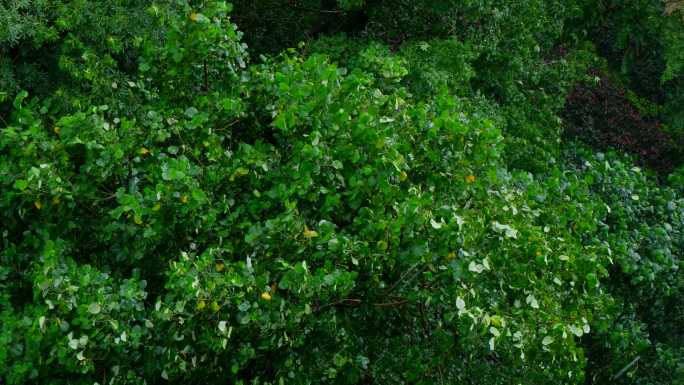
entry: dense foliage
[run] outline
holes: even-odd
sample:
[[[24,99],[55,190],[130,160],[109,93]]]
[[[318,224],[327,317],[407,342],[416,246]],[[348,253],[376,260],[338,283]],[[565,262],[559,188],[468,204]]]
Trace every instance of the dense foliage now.
[[[568,95],[562,115],[566,124],[565,134],[569,137],[579,138],[597,148],[616,148],[639,156],[640,161],[652,168],[661,172],[670,172],[681,156],[672,137],[662,130],[661,122],[640,112],[630,99],[630,95],[624,90],[614,85],[609,79],[600,77],[597,73],[596,79],[588,84],[579,83],[573,92]]]
[[[235,383],[242,384],[514,384],[684,384],[684,179],[681,102],[684,98],[683,18],[681,3],[653,1],[422,1],[379,0],[201,1],[59,1],[9,0],[0,6],[0,383],[77,384]]]

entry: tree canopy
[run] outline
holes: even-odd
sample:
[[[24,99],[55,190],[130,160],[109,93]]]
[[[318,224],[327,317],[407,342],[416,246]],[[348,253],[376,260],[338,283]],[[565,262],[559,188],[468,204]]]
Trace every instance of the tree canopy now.
[[[338,0],[243,1],[9,0],[0,5],[0,383],[15,384],[321,384],[684,384],[684,128],[684,9],[680,1],[556,0]]]

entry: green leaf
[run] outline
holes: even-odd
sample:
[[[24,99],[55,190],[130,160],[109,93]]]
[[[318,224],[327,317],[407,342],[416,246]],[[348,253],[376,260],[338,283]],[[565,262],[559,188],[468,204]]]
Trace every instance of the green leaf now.
[[[99,314],[101,310],[101,307],[99,303],[91,303],[88,307],[88,312],[92,314]]]
[[[518,232],[517,230],[508,225],[503,225],[496,221],[492,223],[492,225],[493,229],[499,233],[503,232],[507,238],[517,238]]]
[[[459,311],[461,311],[465,310],[465,304],[464,300],[460,297],[457,297],[456,302],[456,306]]]
[[[15,180],[13,187],[18,190],[22,191],[26,189],[28,186],[28,181],[27,181],[23,179],[19,179]]]

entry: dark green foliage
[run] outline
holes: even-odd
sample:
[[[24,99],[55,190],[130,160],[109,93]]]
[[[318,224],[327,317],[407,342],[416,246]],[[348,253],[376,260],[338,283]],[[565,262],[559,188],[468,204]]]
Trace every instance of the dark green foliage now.
[[[84,0],[74,1],[11,0],[0,3],[0,76],[0,90],[14,96],[19,90],[27,90],[36,95],[46,96],[56,94],[66,98],[79,96],[84,92],[99,98],[111,95],[111,82],[119,80],[122,74],[131,73],[136,69],[142,33],[152,27],[154,20],[147,11],[147,2],[124,0],[106,1],[93,6],[92,2]],[[61,98],[56,98],[56,103],[65,104]],[[73,106],[63,105],[67,109]]]
[[[0,176],[0,382],[10,384],[154,384],[158,383],[315,384],[543,384],[681,384],[684,343],[681,260],[684,247],[683,170],[672,172],[665,186],[650,171],[635,167],[636,161],[611,152],[602,153],[563,139],[559,114],[577,82],[586,82],[588,66],[608,67],[578,31],[607,15],[588,13],[585,3],[554,1],[511,2],[475,1],[237,1],[235,7],[223,1],[83,2],[8,1],[0,4],[1,85]],[[673,107],[627,82],[636,92],[606,96],[653,120]],[[667,64],[660,74],[672,82],[678,76],[677,54],[664,48],[653,56]],[[580,117],[597,106],[570,98]],[[590,126],[571,121],[578,127],[609,136],[613,127]],[[661,87],[670,99],[681,98],[676,88]],[[629,65],[651,65],[637,55]],[[619,119],[618,130],[638,130]]]
[[[681,12],[675,5],[676,1],[651,1],[647,0],[627,1],[601,1],[603,2],[585,1],[585,18],[580,26],[588,38],[595,42],[600,53],[606,57],[611,67],[633,91],[655,103],[662,105],[661,120],[668,125],[677,139],[681,138],[684,132],[684,115],[682,115],[682,96],[684,92],[684,25]]]
[[[615,264],[611,270],[610,280],[606,282],[608,291],[619,301],[609,328],[602,330],[592,337],[590,355],[595,356],[589,371],[596,383],[603,383],[610,380],[608,373],[614,373],[637,357],[641,360],[632,379],[628,377],[618,383],[643,383],[652,384],[681,383],[681,369],[684,362],[681,350],[684,332],[682,320],[682,298],[683,278],[680,270],[684,247],[684,201],[680,191],[658,186],[654,176],[630,164],[629,159],[622,159],[614,154],[591,154],[585,149],[573,147],[571,158],[575,164],[572,168],[578,177],[587,181],[594,197],[602,200],[609,209],[602,221],[602,230],[594,235],[609,247]]]

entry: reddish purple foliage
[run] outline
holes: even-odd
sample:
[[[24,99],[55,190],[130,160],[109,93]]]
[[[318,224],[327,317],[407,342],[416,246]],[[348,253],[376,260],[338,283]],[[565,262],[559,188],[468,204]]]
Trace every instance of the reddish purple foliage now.
[[[589,73],[599,79],[596,85],[578,84],[574,91],[568,95],[562,115],[566,126],[566,135],[577,138],[599,149],[615,148],[638,156],[643,164],[657,171],[666,172],[673,169],[672,153],[673,149],[673,143],[672,138],[662,131],[658,120],[645,119],[629,101],[623,88],[614,85],[594,70]]]

